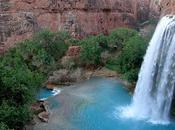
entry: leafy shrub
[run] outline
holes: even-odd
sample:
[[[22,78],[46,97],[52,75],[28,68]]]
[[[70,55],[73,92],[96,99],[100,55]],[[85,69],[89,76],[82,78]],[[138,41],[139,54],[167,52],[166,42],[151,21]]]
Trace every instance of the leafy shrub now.
[[[37,89],[39,86],[40,88],[43,81],[43,76],[37,73],[32,72],[28,69],[24,67],[21,66],[20,68],[16,67],[5,69],[3,69],[1,76],[1,81],[4,86],[0,88],[0,91],[1,99],[6,100],[12,104],[15,105],[20,105],[32,103],[30,102],[33,101]]]
[[[31,118],[31,111],[27,108],[29,108],[31,102],[34,101],[35,97],[36,90],[40,87],[43,81],[43,77],[42,73],[40,73],[30,70],[27,65],[25,63],[22,55],[18,48],[13,48],[8,52],[0,58],[0,110],[0,122],[2,122],[6,124],[9,128],[13,128],[19,130],[21,130],[28,120],[29,121]],[[8,129],[6,126],[2,125],[3,129]]]
[[[143,57],[146,51],[147,46],[146,42],[147,43],[141,36],[133,36],[135,37],[131,37],[125,44],[123,49],[118,58],[119,67],[121,71],[122,72],[124,73],[134,68],[138,68],[140,67],[143,60]]]
[[[125,42],[122,49],[120,53],[117,57],[110,59],[107,64],[107,67],[110,68],[114,69],[119,72],[122,73],[124,78],[130,81],[135,81],[137,80],[137,76],[139,71],[139,69],[143,60],[143,57],[146,51],[147,45],[147,41],[145,39],[138,35],[132,37],[126,41]]]
[[[112,50],[121,49],[126,41],[127,41],[132,37],[138,34],[138,32],[132,29],[124,28],[120,28],[116,29],[112,31],[111,32],[109,35],[108,39],[109,45]]]
[[[107,36],[106,36],[102,34],[95,36],[95,40],[103,50],[103,51],[109,49]]]
[[[43,30],[42,32],[38,33],[38,34],[35,38],[36,42],[44,48],[46,52],[52,56],[55,60],[57,60],[63,56],[68,47],[67,43],[65,42],[72,38],[70,37],[69,33],[65,32],[60,32],[54,33],[48,30]]]
[[[105,66],[107,68],[114,71],[118,71],[117,67],[116,66],[118,65],[118,61],[116,60],[117,58],[117,56],[109,58]]]
[[[27,65],[32,71],[40,71],[42,73],[47,75],[47,74],[50,70],[50,69],[55,63],[55,61],[53,57],[48,53],[46,51],[42,46],[35,41],[29,40],[27,40],[19,44],[17,49],[18,49],[21,54],[22,58],[23,56],[24,61]]]
[[[131,82],[136,82],[138,78],[138,75],[140,68],[134,68],[136,69],[132,69],[125,73],[124,74],[122,77],[125,79],[126,79]]]
[[[81,42],[79,41],[82,41],[74,38],[70,38],[72,39],[67,40],[68,45],[71,46],[76,46],[80,45]]]
[[[23,106],[15,107],[11,106],[6,103],[3,103],[0,107],[0,122],[3,122],[3,124],[7,124],[2,126],[6,128],[10,127],[8,128],[13,128],[17,130],[22,130],[24,125],[26,124],[26,122],[30,120],[32,116],[31,117],[31,113],[27,106]]]
[[[94,66],[102,64],[101,63],[101,53],[102,49],[100,45],[99,46],[99,42],[97,42],[97,38],[93,36],[94,37],[90,37],[81,41],[82,49],[80,55],[80,59],[82,64],[87,65],[94,65]]]
[[[0,130],[13,130],[15,129],[10,129],[7,125],[2,122],[0,122]]]

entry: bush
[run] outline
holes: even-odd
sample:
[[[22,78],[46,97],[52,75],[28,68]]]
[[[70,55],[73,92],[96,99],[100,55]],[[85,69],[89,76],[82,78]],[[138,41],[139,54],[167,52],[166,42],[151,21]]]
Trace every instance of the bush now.
[[[9,100],[7,101],[14,105],[20,105],[27,104],[31,103],[34,99],[34,98],[36,91],[41,85],[43,81],[43,76],[38,73],[31,72],[30,70],[26,68],[21,66],[20,68],[16,67],[5,69],[4,68],[0,76],[2,77],[1,80],[3,87],[0,88],[0,93],[2,101],[3,100]]]
[[[111,32],[109,35],[108,39],[109,45],[111,49],[111,50],[122,49],[123,46],[126,41],[127,41],[132,37],[139,34],[138,33],[138,32],[132,29],[124,28],[119,28],[117,29],[116,29],[112,31]]]
[[[30,111],[27,106],[14,107],[7,104],[8,103],[3,103],[0,107],[0,122],[2,122],[7,125],[3,126],[3,127],[7,128],[10,127],[8,128],[13,128],[17,130],[22,130],[25,124],[30,120],[32,116]]]
[[[107,36],[106,36],[102,34],[95,36],[95,40],[103,50],[104,51],[108,49],[109,49]]]
[[[81,42],[79,41],[82,41],[74,38],[70,38],[72,39],[67,40],[68,45],[71,46],[79,46]]]
[[[48,30],[43,30],[42,32],[38,33],[36,37],[35,36],[35,41],[41,45],[41,47],[45,49],[45,51],[49,54],[56,60],[60,59],[64,54],[67,49],[68,49],[68,44],[67,46],[66,41],[69,41],[71,38],[69,34],[70,33],[64,32],[60,32],[54,33]]]
[[[134,68],[136,69],[132,69],[125,73],[124,74],[122,77],[125,79],[126,79],[131,82],[136,82],[138,78],[138,75],[140,68]]]
[[[119,67],[122,73],[124,73],[128,71],[129,70],[136,68],[140,68],[141,64],[143,60],[143,57],[145,53],[147,48],[147,44],[146,44],[147,42],[140,36],[133,36],[135,37],[131,37],[125,44],[118,58]]]
[[[0,130],[13,130],[15,129],[10,129],[7,125],[2,122],[0,122]]]
[[[101,44],[97,41],[97,37],[91,36],[93,37],[90,37],[81,41],[82,49],[80,55],[80,59],[82,64],[85,65],[92,65],[96,66],[101,64],[101,55],[102,47],[98,44]]]
[[[105,66],[107,68],[114,71],[118,71],[117,66],[118,63],[116,59],[117,59],[117,56],[109,58]]]
[[[27,40],[19,44],[17,49],[18,49],[21,54],[22,57],[29,68],[30,69],[33,71],[39,71],[39,72],[44,74],[47,75],[47,73],[52,69],[50,69],[55,63],[55,59],[48,53],[46,51],[42,46],[35,41],[29,40]]]
[[[37,91],[38,88],[42,86],[43,78],[44,80],[42,73],[40,73],[30,70],[23,58],[18,48],[13,48],[8,52],[0,58],[1,62],[0,63],[0,122],[2,122],[6,124],[9,128],[13,128],[17,130],[21,130],[24,126],[31,118],[31,112],[28,108],[30,107],[30,103],[35,100],[35,95]],[[5,129],[7,127],[1,126]]]
[[[106,66],[111,69],[114,69],[119,72],[122,73],[124,78],[130,81],[135,81],[137,80],[137,76],[139,71],[139,69],[141,66],[142,60],[143,62],[143,57],[146,51],[147,47],[147,41],[145,39],[138,35],[136,35],[125,41],[125,42],[122,49],[120,53],[117,57],[113,58],[108,61]]]

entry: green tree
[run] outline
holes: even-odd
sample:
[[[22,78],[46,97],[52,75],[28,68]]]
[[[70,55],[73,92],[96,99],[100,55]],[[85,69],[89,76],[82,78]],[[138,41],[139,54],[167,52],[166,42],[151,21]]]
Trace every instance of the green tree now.
[[[15,129],[10,129],[7,125],[2,122],[0,122],[0,130],[13,130]]]
[[[64,54],[67,49],[68,49],[68,45],[65,43],[71,39],[71,38],[69,34],[70,33],[64,32],[60,32],[54,33],[48,30],[44,30],[40,32],[39,32],[35,38],[34,39],[38,44],[42,46],[42,48],[44,48],[48,54],[49,54],[56,60],[60,59]]]
[[[138,32],[132,29],[126,28],[120,28],[116,29],[110,32],[108,39],[108,41],[109,45],[112,50],[121,49],[123,48],[124,43],[130,39],[132,37],[138,35]]]
[[[96,66],[101,64],[101,57],[102,47],[98,44],[100,43],[96,40],[97,38],[93,36],[91,37],[90,37],[82,41],[81,42],[82,47],[80,57],[81,63],[85,65],[92,65]]]
[[[29,111],[28,106],[22,106],[16,107],[9,105],[6,103],[2,103],[0,107],[0,122],[2,122],[7,125],[3,126],[3,127],[8,128],[8,127],[12,129],[21,130],[22,130],[25,124],[30,120],[31,120],[32,115],[31,114],[30,109]]]
[[[119,72],[122,73],[124,78],[130,81],[136,81],[137,79],[138,73],[140,69],[143,59],[143,57],[146,51],[147,47],[147,40],[146,40],[142,37],[138,35],[136,35],[130,38],[126,41],[124,43],[123,47],[118,56],[115,57],[110,59],[107,63],[107,67],[110,68],[114,69]]]

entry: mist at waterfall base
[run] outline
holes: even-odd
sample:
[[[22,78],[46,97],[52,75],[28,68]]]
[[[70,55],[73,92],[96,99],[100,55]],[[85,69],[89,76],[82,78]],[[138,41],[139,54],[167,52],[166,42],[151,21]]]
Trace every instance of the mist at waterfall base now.
[[[122,107],[117,109],[121,112],[121,117],[126,118],[131,118],[141,120],[145,120],[154,124],[166,124],[170,123],[170,112],[173,95],[175,82],[175,16],[164,16],[160,21],[150,42],[140,71],[138,80],[133,98],[132,103],[131,105]]]

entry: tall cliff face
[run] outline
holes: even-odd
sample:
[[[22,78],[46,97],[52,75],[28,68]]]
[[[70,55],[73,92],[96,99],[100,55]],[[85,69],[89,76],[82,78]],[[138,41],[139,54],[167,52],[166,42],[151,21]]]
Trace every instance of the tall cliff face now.
[[[38,31],[44,28],[48,28],[54,31],[61,30],[68,30],[73,36],[78,37],[83,37],[88,35],[92,35],[103,32],[104,33],[108,33],[109,30],[119,27],[137,27],[137,22],[143,22],[149,19],[149,17],[159,18],[160,13],[165,14],[170,12],[174,12],[174,0],[113,0],[0,0],[0,52],[14,45],[14,43],[23,39],[30,37],[33,33]]]
[[[91,34],[96,34],[101,32],[106,33],[110,30],[114,28],[121,27],[135,27],[137,19],[137,4],[136,0],[0,0],[0,42],[1,46],[0,51],[5,48],[12,46],[15,42],[26,38],[31,36],[35,32],[43,28],[48,28],[54,31],[61,30],[67,30],[71,32],[71,34],[77,37],[82,37]]]

